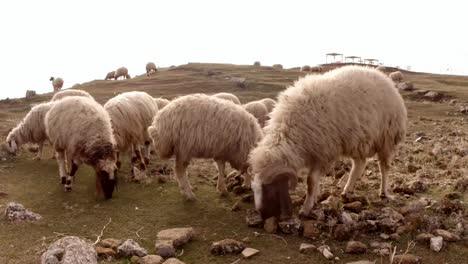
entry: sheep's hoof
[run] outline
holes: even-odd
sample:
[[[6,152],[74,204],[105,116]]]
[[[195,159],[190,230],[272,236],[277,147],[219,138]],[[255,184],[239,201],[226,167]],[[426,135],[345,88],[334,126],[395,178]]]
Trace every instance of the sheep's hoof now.
[[[308,217],[309,217],[312,210],[312,208],[308,209],[304,209],[304,207],[301,207],[300,211],[299,209],[299,216]]]
[[[71,192],[72,191],[72,187],[70,186],[66,186],[65,188],[65,192]]]
[[[64,185],[66,184],[66,177],[61,177],[61,184]]]
[[[192,202],[196,201],[196,198],[194,194],[193,193],[191,194],[184,194],[184,198],[186,202]]]

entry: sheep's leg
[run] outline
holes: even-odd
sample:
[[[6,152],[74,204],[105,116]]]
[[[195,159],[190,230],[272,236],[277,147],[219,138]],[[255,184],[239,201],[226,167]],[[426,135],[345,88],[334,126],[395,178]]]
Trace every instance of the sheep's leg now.
[[[243,174],[244,176],[244,180],[242,186],[243,189],[249,190],[251,187],[251,180],[252,176],[250,172],[248,171],[250,170],[246,170],[244,174]]]
[[[68,160],[68,164],[70,167],[70,172],[68,176],[67,177],[66,181],[65,188],[67,191],[71,191],[72,189],[72,184],[74,180],[74,175],[75,177],[76,172],[78,169],[78,165],[72,160]]]
[[[41,159],[43,148],[44,143],[42,142],[43,143],[39,143],[38,146],[38,152],[34,159],[39,160]]]
[[[65,155],[64,151],[60,151],[56,150],[56,158],[59,168],[59,173],[61,180],[61,184],[64,185],[66,184],[67,175],[66,170],[65,159]]]
[[[390,199],[394,199],[394,197],[388,193],[388,174],[390,167],[390,158],[386,155],[379,155],[378,160],[379,158],[379,167],[381,174],[381,180],[380,193],[380,197]]]
[[[320,180],[322,172],[319,170],[311,170],[308,175],[307,180],[307,192],[305,200],[303,206],[300,211],[300,214],[305,215],[309,215],[317,201],[317,198],[320,192]]]
[[[350,175],[349,174],[348,180],[341,194],[343,196],[345,196],[353,192],[356,181],[361,177],[365,169],[366,165],[366,160],[365,158],[363,159],[352,159],[352,167]]]
[[[148,139],[148,141],[145,141],[145,152],[144,156],[145,154],[144,161],[145,165],[149,165],[149,161],[151,150],[151,143]]]
[[[196,199],[196,198],[192,191],[192,188],[188,179],[188,177],[186,171],[188,164],[188,162],[181,161],[177,159],[176,160],[176,165],[175,172],[178,182],[181,193],[187,201],[192,201]]]
[[[225,162],[223,161],[216,160],[217,167],[219,172],[217,183],[217,190],[220,195],[225,196],[229,193],[228,192],[225,183]]]

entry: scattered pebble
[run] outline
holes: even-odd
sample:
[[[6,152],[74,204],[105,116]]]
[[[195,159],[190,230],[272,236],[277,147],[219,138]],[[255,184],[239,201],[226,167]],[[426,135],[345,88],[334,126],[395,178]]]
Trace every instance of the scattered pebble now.
[[[225,240],[218,241],[213,243],[211,247],[211,253],[215,255],[238,254],[241,253],[245,248],[245,247],[242,242],[239,242],[233,239],[223,239]]]
[[[346,246],[345,251],[346,253],[351,254],[361,254],[366,252],[367,251],[367,247],[364,243],[357,241],[349,241]]]
[[[436,236],[438,237],[434,237],[430,238],[430,249],[436,252],[438,252],[442,249],[443,243],[443,238],[440,236]]]
[[[259,250],[252,248],[246,248],[241,252],[243,253],[241,253],[244,258],[250,258],[255,255],[259,253]]]
[[[314,245],[305,243],[302,243],[300,246],[299,251],[300,253],[305,254],[309,254],[315,251],[316,251],[316,247]]]

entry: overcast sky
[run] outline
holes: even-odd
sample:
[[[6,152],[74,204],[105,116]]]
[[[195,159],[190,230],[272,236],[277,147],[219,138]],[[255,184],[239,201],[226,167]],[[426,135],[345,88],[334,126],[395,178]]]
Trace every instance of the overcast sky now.
[[[440,73],[468,74],[468,5],[461,1],[413,1],[403,0],[381,1],[321,1],[303,0],[267,1],[239,0],[233,1],[207,0],[181,1],[177,0],[157,1],[84,0],[78,1],[17,0],[3,2],[0,11],[0,70],[2,78],[0,89],[0,98],[24,96],[26,89],[32,89],[41,93],[51,91],[50,76],[61,76],[65,81],[64,88],[83,82],[104,78],[106,73],[125,65],[132,76],[144,73],[146,62],[153,61],[159,66],[179,65],[189,62],[209,62],[251,64],[258,59],[264,65],[280,63],[287,67],[325,63],[325,53],[334,52],[380,59],[384,64],[403,67],[411,66],[412,70]]]

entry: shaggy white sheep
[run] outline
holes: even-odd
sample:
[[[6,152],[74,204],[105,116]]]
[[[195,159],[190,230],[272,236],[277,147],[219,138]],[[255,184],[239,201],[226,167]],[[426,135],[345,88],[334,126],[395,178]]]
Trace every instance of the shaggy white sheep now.
[[[156,65],[152,62],[148,62],[146,65],[146,75],[149,76],[153,73],[156,73],[157,71]]]
[[[157,114],[148,130],[156,148],[161,158],[166,159],[175,156],[176,161],[175,170],[181,192],[187,200],[194,200],[195,196],[192,191],[186,172],[187,167],[193,158],[214,159],[217,165],[219,172],[217,187],[218,192],[222,194],[227,193],[224,177],[225,163],[229,162],[232,167],[241,173],[246,174],[248,165],[247,161],[249,152],[263,136],[263,132],[254,117],[245,111],[241,106],[231,103],[227,103],[223,100],[215,97],[202,94],[195,94],[181,97],[174,100]],[[244,186],[250,186],[250,176],[245,175]]]
[[[255,195],[255,203],[263,218],[287,216],[291,214],[291,202],[288,191],[288,183],[293,189],[296,184],[298,170],[306,167],[309,171],[307,182],[308,190],[302,213],[309,214],[318,198],[320,178],[329,168],[332,163],[341,157],[350,157],[353,161],[352,171],[342,194],[345,196],[353,191],[355,182],[363,173],[367,159],[377,154],[382,178],[380,195],[388,198],[388,173],[392,156],[399,142],[404,139],[407,120],[407,114],[404,102],[391,81],[386,75],[374,69],[356,66],[346,66],[321,75],[308,75],[280,94],[279,99],[271,115],[271,119],[265,130],[266,135],[250,155],[250,162],[254,178],[252,185]]]
[[[321,73],[325,70],[324,69],[322,66],[318,65],[316,66],[314,66],[310,68],[310,72]]]
[[[159,110],[160,110],[166,106],[166,105],[170,103],[170,101],[164,98],[154,98],[154,102],[155,101],[157,105]]]
[[[51,102],[59,100],[66,97],[73,96],[81,96],[90,98],[94,100],[94,98],[87,92],[82,90],[72,89],[68,89],[58,92],[52,97]]]
[[[134,91],[120,94],[110,99],[104,106],[111,118],[112,125],[117,146],[120,153],[126,151],[130,148],[132,151],[132,164],[136,164],[139,159],[139,169],[144,170],[149,163],[150,147],[151,140],[148,133],[147,128],[151,125],[153,118],[158,111],[158,106],[151,96],[144,92]],[[140,147],[144,145],[145,147],[145,153],[143,158]],[[118,166],[120,166],[120,161],[118,161]]]
[[[54,92],[59,91],[63,86],[64,82],[62,78],[58,77],[56,78],[52,77],[51,76],[50,81],[52,81],[53,88]]]
[[[253,101],[243,105],[244,109],[251,114],[256,118],[260,126],[262,127],[266,124],[265,123],[268,118],[268,110],[266,106],[263,102],[259,101]]]
[[[238,97],[233,94],[229,93],[218,93],[213,95],[213,96],[221,99],[227,100],[239,105],[241,104],[239,99],[238,98]]]
[[[124,67],[121,67],[119,68],[115,71],[114,78],[116,80],[121,77],[124,77],[125,79],[129,79],[131,78],[129,74],[128,73],[128,69]]]
[[[111,121],[109,115],[102,106],[92,99],[80,96],[71,96],[55,102],[46,115],[45,120],[46,133],[56,152],[61,182],[64,186],[66,191],[71,191],[73,178],[80,164],[84,163],[93,167],[96,173],[96,186],[98,194],[103,192],[106,199],[112,198],[112,194],[117,181],[117,177],[116,173],[117,169],[116,163],[115,142],[112,131]],[[66,157],[69,170],[66,170],[65,157]]]
[[[107,74],[105,78],[105,80],[112,80],[113,79],[115,75],[115,71],[112,71],[108,73]]]
[[[266,107],[269,114],[273,109],[275,107],[276,101],[270,98],[265,98],[259,101],[262,102]]]
[[[301,67],[301,71],[309,72],[311,69],[312,68],[308,65],[305,65]]]
[[[381,65],[377,67],[376,66],[376,70],[383,72],[387,71],[386,70],[386,67]]]
[[[13,154],[16,154],[20,145],[27,143],[34,143],[38,144],[39,148],[35,159],[40,159],[42,155],[43,146],[46,140],[48,139],[47,136],[44,122],[46,114],[49,111],[53,104],[54,103],[42,103],[33,107],[30,111],[24,118],[15,128],[11,130],[7,137],[6,142],[6,146],[8,151]]]
[[[389,76],[395,83],[399,83],[403,81],[404,79],[403,75],[400,71],[396,71],[391,73],[390,72]]]

